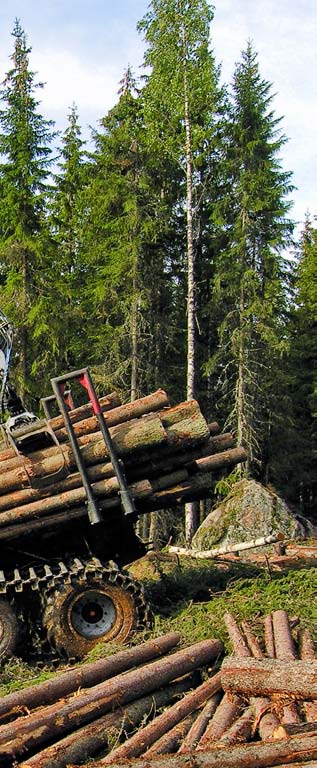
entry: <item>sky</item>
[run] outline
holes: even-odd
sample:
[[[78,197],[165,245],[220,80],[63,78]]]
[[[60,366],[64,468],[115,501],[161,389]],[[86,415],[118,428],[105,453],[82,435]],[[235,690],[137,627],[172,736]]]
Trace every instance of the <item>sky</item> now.
[[[65,130],[70,107],[76,103],[84,136],[90,136],[89,126],[98,127],[98,122],[116,102],[119,83],[127,66],[131,66],[136,78],[142,74],[144,43],[136,28],[138,22],[147,11],[149,0],[37,0],[0,0],[0,82],[10,67],[10,58],[13,48],[12,34],[15,18],[19,19],[31,48],[30,67],[46,85],[38,95],[41,100],[40,111],[46,118],[55,120],[57,129]],[[211,25],[211,43],[217,63],[221,65],[221,80],[230,84],[235,66],[249,38],[257,51],[261,77],[272,83],[273,107],[276,117],[283,117],[281,127],[288,140],[282,152],[282,162],[285,170],[293,172],[293,182],[296,188],[292,194],[293,204],[292,215],[300,229],[308,210],[313,217],[317,212],[317,196],[315,191],[317,176],[317,118],[316,114],[317,96],[317,0],[214,0],[214,20]]]

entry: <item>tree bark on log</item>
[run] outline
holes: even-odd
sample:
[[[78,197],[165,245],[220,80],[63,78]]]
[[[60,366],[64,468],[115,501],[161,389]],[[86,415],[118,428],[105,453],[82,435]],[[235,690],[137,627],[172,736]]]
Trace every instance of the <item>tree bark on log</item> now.
[[[248,646],[246,641],[239,628],[238,624],[232,614],[226,613],[224,616],[224,621],[233,649],[234,655],[244,657],[248,657],[252,656],[251,650]]]
[[[218,742],[223,735],[240,715],[243,709],[243,701],[241,697],[234,694],[225,693],[221,701],[205,731],[198,745],[197,750],[204,750],[209,748],[214,742]]]
[[[255,718],[255,711],[251,703],[250,706],[245,709],[240,716],[226,731],[219,740],[219,746],[222,744],[226,746],[248,741],[251,736]]]
[[[54,678],[21,690],[10,693],[0,699],[0,719],[13,715],[16,716],[37,707],[49,704],[78,690],[91,687],[105,680],[115,676],[136,666],[165,655],[179,644],[181,637],[180,633],[169,633],[106,658],[77,667],[54,677]]]
[[[218,706],[223,693],[219,692],[212,696],[198,715],[178,751],[181,755],[189,752],[196,748]]]
[[[302,700],[312,700],[317,699],[317,662],[297,661],[282,661],[267,659],[262,660],[249,658],[226,657],[223,662],[221,670],[223,689],[229,692],[237,693],[242,692],[246,694],[263,696],[279,693]]]
[[[34,750],[48,741],[90,722],[97,717],[154,691],[158,688],[187,673],[208,664],[218,656],[223,648],[219,640],[208,640],[193,645],[172,655],[153,662],[135,670],[130,671],[85,690],[67,702],[61,701],[34,712],[24,718],[19,717],[11,723],[0,726],[0,765],[11,759],[19,757],[29,750]]]
[[[251,701],[253,705],[255,714],[255,723],[260,737],[264,742],[274,737],[274,730],[280,726],[280,721],[276,713],[271,711],[272,704],[271,700],[265,697],[252,697]]]
[[[251,655],[255,658],[264,658],[264,653],[262,649],[258,639],[254,634],[249,624],[246,620],[241,622],[241,627],[243,631],[249,648],[251,652]]]
[[[276,657],[274,640],[273,623],[271,614],[264,617],[264,626],[265,646],[267,655],[271,658],[275,658]]]
[[[292,635],[287,612],[284,610],[277,610],[273,612],[272,617],[276,658],[286,661],[292,659],[296,659],[296,653],[294,641]]]
[[[82,763],[86,759],[93,757],[110,746],[112,739],[117,737],[123,731],[128,733],[141,723],[144,718],[150,718],[156,710],[171,703],[174,699],[190,687],[190,680],[184,678],[174,683],[171,683],[163,689],[154,692],[150,695],[141,698],[125,706],[124,710],[118,709],[73,732],[64,738],[31,757],[19,765],[19,768],[65,768],[70,764]]]
[[[171,754],[176,752],[179,746],[183,741],[197,716],[197,712],[193,712],[179,723],[178,723],[153,744],[150,748],[145,751],[143,755],[145,759],[150,759],[151,757],[155,757],[160,754]]]
[[[290,623],[287,612],[284,610],[278,610],[273,612],[272,617],[276,658],[285,661],[289,659],[295,660],[297,657],[294,641],[292,636]],[[283,724],[300,723],[301,720],[296,703],[293,701],[282,703],[283,710],[281,720]]]
[[[307,628],[303,628],[299,630],[299,645],[300,659],[308,661],[312,661],[316,659],[315,646],[314,641],[311,634]],[[317,702],[303,702],[303,708],[305,715],[307,721],[317,721]]]
[[[162,390],[158,391],[149,395],[104,412],[104,416],[106,423],[109,428],[140,417],[150,413],[160,411],[164,408],[169,406],[169,401],[166,392]],[[74,431],[77,438],[87,434],[92,434],[99,431],[100,427],[98,421],[95,416],[91,415],[88,417],[82,417],[82,420],[76,420],[74,427]],[[53,429],[59,442],[63,442],[68,440],[68,433],[63,423],[59,427],[53,426],[51,421],[49,422]]]

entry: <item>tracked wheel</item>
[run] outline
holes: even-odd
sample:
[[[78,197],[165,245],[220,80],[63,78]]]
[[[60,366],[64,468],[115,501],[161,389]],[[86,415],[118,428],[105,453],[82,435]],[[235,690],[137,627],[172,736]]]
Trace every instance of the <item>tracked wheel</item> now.
[[[47,592],[43,617],[43,625],[52,648],[61,656],[71,659],[82,659],[98,642],[124,642],[144,622],[145,604],[142,589],[127,575],[116,569],[104,568],[92,569],[87,563],[82,572],[75,575],[70,571],[69,581]]]
[[[4,600],[0,600],[0,660],[3,661],[15,654],[18,644],[19,633],[18,628],[18,622],[15,614],[8,602]]]

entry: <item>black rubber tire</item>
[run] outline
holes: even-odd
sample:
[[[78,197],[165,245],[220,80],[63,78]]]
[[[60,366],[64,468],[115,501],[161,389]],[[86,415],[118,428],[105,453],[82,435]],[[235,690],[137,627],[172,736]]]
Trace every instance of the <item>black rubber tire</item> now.
[[[18,645],[19,635],[18,623],[17,618],[13,610],[7,601],[3,600],[0,600],[0,660],[2,662],[14,655]]]
[[[137,610],[134,597],[128,590],[97,579],[88,581],[77,577],[72,579],[70,583],[64,584],[48,595],[43,616],[43,624],[47,632],[48,639],[59,655],[65,656],[69,659],[82,659],[98,642],[125,642],[138,624]],[[111,619],[108,624],[104,622],[104,629],[98,630],[97,636],[90,638],[80,633],[74,624],[76,605],[83,605],[96,598],[101,606],[106,600],[111,607]],[[87,605],[83,608],[87,610]]]

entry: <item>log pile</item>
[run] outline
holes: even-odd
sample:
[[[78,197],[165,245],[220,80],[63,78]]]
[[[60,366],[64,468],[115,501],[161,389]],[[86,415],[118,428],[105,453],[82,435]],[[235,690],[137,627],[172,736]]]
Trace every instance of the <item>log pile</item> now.
[[[127,481],[139,514],[174,506],[186,501],[197,499],[211,495],[217,473],[246,459],[245,449],[235,446],[231,434],[217,434],[218,424],[207,424],[196,401],[183,402],[171,408],[166,394],[162,389],[152,394],[125,405],[118,405],[118,399],[114,394],[101,398],[102,409],[118,456],[123,459]],[[76,465],[62,417],[55,417],[49,423],[60,444],[27,455],[17,454],[12,447],[0,451],[0,540],[7,540],[28,534],[31,520],[33,533],[43,527],[56,526],[60,522],[87,515],[86,496]],[[95,418],[88,405],[74,410],[70,415],[92,486],[103,516],[110,520],[112,514],[117,515],[120,504],[119,487]]]
[[[220,640],[206,640],[179,650],[174,650],[180,641],[179,633],[170,633],[109,657],[66,672],[51,680],[3,697],[0,702],[0,766],[16,766],[19,760],[22,765],[61,768],[71,763],[80,763],[88,757],[108,748],[120,734],[128,733],[146,720],[154,716],[157,710],[167,706],[168,718],[174,725],[183,717],[190,717],[197,707],[205,703],[209,696],[220,688],[219,672],[201,684],[201,668],[209,669],[223,651]],[[181,706],[181,717],[176,714]]]
[[[94,757],[94,767],[123,765],[140,768],[153,763],[153,768],[186,768],[190,765],[215,768],[268,768],[275,765],[312,766],[317,762],[317,662],[312,637],[306,628],[300,628],[298,619],[290,620],[285,611],[279,609],[264,619],[263,640],[259,640],[248,622],[237,623],[231,614],[224,616],[234,654],[219,662],[223,647],[218,640],[207,640],[179,650],[180,634],[171,633],[109,657],[65,672],[51,680],[6,696],[0,700],[0,765],[9,768],[63,768],[80,765]]]

